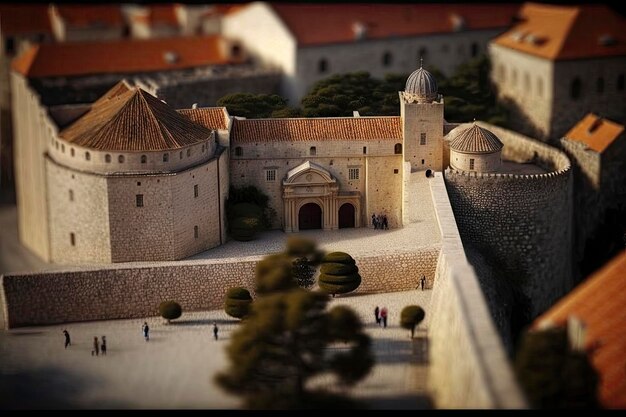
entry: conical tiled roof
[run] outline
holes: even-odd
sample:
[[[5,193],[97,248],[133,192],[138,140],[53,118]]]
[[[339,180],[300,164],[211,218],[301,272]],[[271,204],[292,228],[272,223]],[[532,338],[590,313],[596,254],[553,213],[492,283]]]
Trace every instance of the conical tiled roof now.
[[[492,153],[500,151],[503,147],[502,143],[495,134],[488,130],[480,127],[473,123],[470,127],[463,126],[459,126],[449,133],[452,138],[450,144],[451,149],[459,152],[468,153]]]
[[[207,140],[210,135],[210,130],[194,122],[143,90],[136,87],[105,100],[98,100],[87,113],[69,127],[61,132],[60,136],[67,141],[77,145],[100,150],[123,151],[150,151],[175,149],[190,145]]]

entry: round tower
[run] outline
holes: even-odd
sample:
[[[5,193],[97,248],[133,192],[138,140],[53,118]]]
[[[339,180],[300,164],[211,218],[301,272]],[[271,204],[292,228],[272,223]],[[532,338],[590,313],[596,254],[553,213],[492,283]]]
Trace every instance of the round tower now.
[[[501,166],[501,154],[503,145],[499,138],[492,132],[473,123],[471,125],[460,126],[456,128],[449,133],[450,141],[450,166],[454,169],[461,171],[474,172],[496,172],[500,170]]]

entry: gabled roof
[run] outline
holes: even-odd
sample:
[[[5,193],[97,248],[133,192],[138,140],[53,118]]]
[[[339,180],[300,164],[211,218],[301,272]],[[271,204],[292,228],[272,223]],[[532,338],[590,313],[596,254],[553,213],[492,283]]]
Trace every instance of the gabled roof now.
[[[45,34],[52,34],[52,29],[48,12],[48,6],[44,4],[0,4],[0,31],[6,36],[40,33]]]
[[[524,19],[492,42],[496,44],[537,56],[553,60],[578,59],[585,58],[626,55],[626,19],[604,5],[559,6],[546,4],[526,3],[520,11],[519,18]]]
[[[355,27],[363,27],[366,32],[365,39],[377,39],[454,32],[456,27],[468,30],[503,29],[509,26],[520,5],[513,4],[357,4],[306,4],[270,3],[270,5],[294,36],[300,46],[317,45],[350,42],[355,42]]]
[[[567,139],[584,143],[589,148],[599,153],[603,153],[624,131],[624,126],[606,119],[601,118],[590,112],[570,130],[564,135]]]
[[[533,327],[537,327],[542,321],[547,320],[558,325],[564,324],[569,316],[574,316],[581,320],[586,326],[587,332],[586,343],[587,347],[599,345],[592,357],[592,363],[600,375],[600,400],[603,406],[609,408],[626,408],[626,250],[622,252],[601,269],[588,278],[551,308],[535,320]]]
[[[460,152],[481,154],[484,153],[492,153],[500,151],[504,146],[497,136],[490,131],[475,124],[463,125],[457,127],[448,134],[450,139],[450,149]]]
[[[194,122],[172,109],[166,104],[139,88],[133,88],[120,94],[120,88],[118,84],[106,94],[110,98],[95,102],[90,111],[60,133],[60,137],[77,145],[99,150],[124,151],[150,151],[176,149],[209,139],[211,132],[206,128]]]
[[[35,45],[13,60],[12,69],[30,78],[43,77],[76,76],[111,73],[134,73],[180,69],[216,65],[224,65],[237,61],[226,56],[226,51],[222,46],[223,39],[218,35],[205,36],[181,37],[140,40],[125,40],[102,42],[73,42]]]
[[[234,119],[230,140],[236,143],[266,142],[279,141],[321,141],[344,140],[352,141],[373,140],[395,140],[400,141],[402,137],[400,118],[396,116],[387,117],[356,117],[334,118],[295,118],[273,119]]]
[[[181,114],[193,121],[211,130],[226,130],[228,127],[228,121],[229,117],[225,107],[209,107],[207,108],[185,109],[176,110]]]
[[[120,27],[125,26],[120,4],[60,4],[55,7],[58,13],[68,27],[79,28],[102,27]]]

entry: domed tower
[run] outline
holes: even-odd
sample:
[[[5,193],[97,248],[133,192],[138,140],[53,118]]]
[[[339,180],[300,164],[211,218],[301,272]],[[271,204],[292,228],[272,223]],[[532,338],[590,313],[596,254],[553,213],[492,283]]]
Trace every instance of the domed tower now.
[[[497,136],[490,131],[479,126],[474,123],[470,125],[460,126],[456,128],[449,133],[450,141],[450,165],[453,169],[470,172],[497,172],[501,166],[501,153],[503,145]]]
[[[420,63],[420,68],[413,72],[407,79],[405,91],[399,93],[400,97],[401,115],[403,134],[403,149],[404,161],[409,162],[411,166],[411,171],[421,171],[429,169],[439,171],[443,170],[443,100],[437,89],[437,83],[433,75],[423,68]]]

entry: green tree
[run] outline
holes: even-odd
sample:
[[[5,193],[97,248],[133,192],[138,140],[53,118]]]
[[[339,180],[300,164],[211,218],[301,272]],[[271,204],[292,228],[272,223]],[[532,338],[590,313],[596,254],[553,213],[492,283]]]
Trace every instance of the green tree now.
[[[226,294],[225,305],[225,311],[229,316],[240,319],[244,318],[248,315],[250,307],[253,301],[251,296],[248,290],[242,287],[233,287],[228,290]]]
[[[253,186],[236,187],[231,186],[229,190],[229,197],[226,203],[226,211],[229,227],[229,233],[235,240],[244,241],[248,241],[254,239],[258,231],[271,228],[276,214],[274,210],[269,206],[269,197],[257,188]]]
[[[293,267],[292,269],[294,278],[300,287],[307,289],[311,288],[315,283],[314,277],[316,269],[325,253],[318,249],[316,243],[312,240],[304,238],[295,235],[288,237],[285,251],[284,253],[291,258]]]
[[[292,109],[288,107],[286,99],[277,95],[242,93],[233,93],[225,96],[217,100],[217,105],[226,107],[229,115],[244,117],[253,119],[260,118],[285,117],[294,117],[298,115],[297,109]]]
[[[321,290],[332,295],[348,293],[355,290],[361,284],[361,277],[358,273],[358,268],[354,259],[349,254],[342,252],[333,252],[323,256],[322,263],[318,284]]]
[[[166,319],[169,325],[170,321],[178,318],[182,315],[182,307],[177,302],[173,301],[163,301],[159,306],[159,312],[162,317]]]
[[[414,338],[414,333],[415,327],[419,325],[423,320],[425,316],[425,311],[419,306],[415,305],[411,305],[403,308],[401,312],[400,322],[400,326],[411,331],[411,338]]]
[[[550,328],[542,331],[531,331],[524,334],[518,351],[515,358],[514,367],[519,381],[533,407],[544,409],[576,409],[595,408],[599,406],[597,398],[598,380],[598,375],[585,352],[577,351],[570,348],[568,341],[566,328]]]

